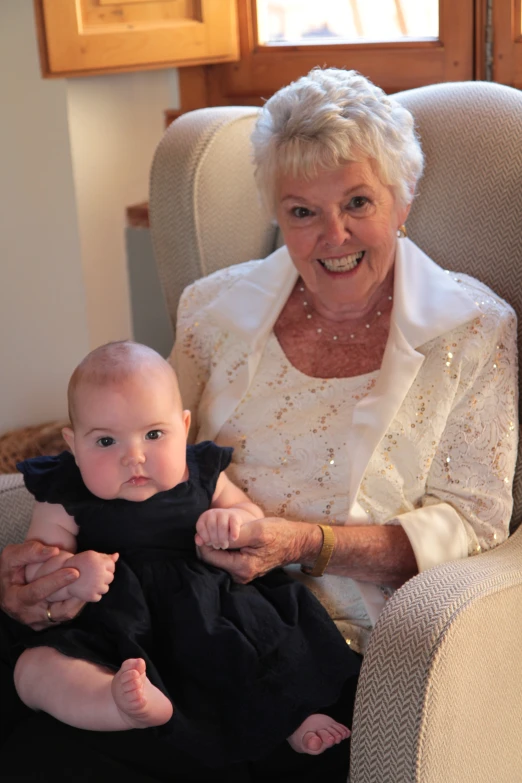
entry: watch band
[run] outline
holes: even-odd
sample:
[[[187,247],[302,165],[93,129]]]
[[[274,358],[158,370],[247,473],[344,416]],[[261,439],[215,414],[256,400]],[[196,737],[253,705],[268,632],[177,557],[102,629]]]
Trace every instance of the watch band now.
[[[334,550],[335,544],[335,536],[331,526],[318,524],[318,527],[321,529],[323,537],[322,547],[316,560],[313,567],[301,566],[301,571],[306,574],[315,577],[322,577],[328,565]]]

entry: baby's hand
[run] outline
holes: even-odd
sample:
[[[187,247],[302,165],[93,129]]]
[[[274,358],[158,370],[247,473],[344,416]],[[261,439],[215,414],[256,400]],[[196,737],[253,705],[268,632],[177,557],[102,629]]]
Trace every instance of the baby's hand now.
[[[207,545],[216,549],[226,549],[238,539],[240,528],[244,521],[240,512],[235,509],[222,508],[208,509],[199,518],[196,525],[196,531],[195,542],[197,546]]]
[[[75,555],[67,561],[67,567],[76,568],[80,573],[79,578],[68,587],[72,595],[84,601],[91,602],[98,602],[107,591],[114,578],[115,564],[119,557],[118,553],[109,555],[89,550]]]

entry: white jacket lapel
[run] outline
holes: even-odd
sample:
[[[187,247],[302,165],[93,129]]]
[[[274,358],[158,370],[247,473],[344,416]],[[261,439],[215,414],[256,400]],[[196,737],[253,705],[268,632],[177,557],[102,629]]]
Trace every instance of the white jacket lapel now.
[[[399,240],[395,262],[394,299],[389,338],[386,347],[380,372],[374,387],[367,396],[356,405],[353,415],[353,447],[349,455],[351,507],[348,522],[354,525],[366,520],[366,514],[356,501],[361,482],[373,453],[382,439],[401,406],[424,361],[424,355],[416,349],[438,336],[478,316],[480,312],[478,308],[454,279],[454,275],[446,273],[409,240]]]
[[[296,282],[298,275],[285,247],[274,252],[232,286],[221,293],[205,310],[203,314],[221,333],[232,337],[211,376],[203,394],[200,405],[200,419],[203,423],[197,438],[202,440],[215,438],[249,388],[258,366],[269,334]],[[241,364],[231,379],[231,369],[239,360]]]

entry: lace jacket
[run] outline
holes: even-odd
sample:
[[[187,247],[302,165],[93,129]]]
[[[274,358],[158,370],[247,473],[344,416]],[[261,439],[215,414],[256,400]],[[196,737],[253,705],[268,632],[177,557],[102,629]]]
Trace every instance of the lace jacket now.
[[[356,405],[353,416],[348,492],[350,508],[345,524],[401,524],[411,542],[420,571],[451,559],[461,558],[498,545],[507,537],[512,507],[512,483],[517,450],[517,396],[516,317],[512,308],[483,284],[469,276],[445,272],[408,239],[398,240],[395,265],[394,298],[390,332],[377,382],[369,394]],[[192,440],[214,439],[250,386],[270,332],[298,277],[285,246],[266,258],[230,267],[195,282],[184,291],[178,311],[177,338],[171,359],[177,369],[184,404],[192,411]],[[378,585],[357,583],[373,623],[385,600]],[[366,508],[364,498],[372,498],[372,509]]]

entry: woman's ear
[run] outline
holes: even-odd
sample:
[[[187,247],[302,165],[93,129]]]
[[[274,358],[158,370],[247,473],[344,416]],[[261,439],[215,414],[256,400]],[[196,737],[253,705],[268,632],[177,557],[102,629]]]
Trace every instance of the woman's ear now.
[[[408,217],[411,209],[412,204],[411,202],[404,206],[400,212],[400,223],[401,225],[406,223]]]
[[[74,456],[75,453],[74,442],[74,431],[69,427],[63,427],[62,430],[62,435],[64,439],[69,447]]]

